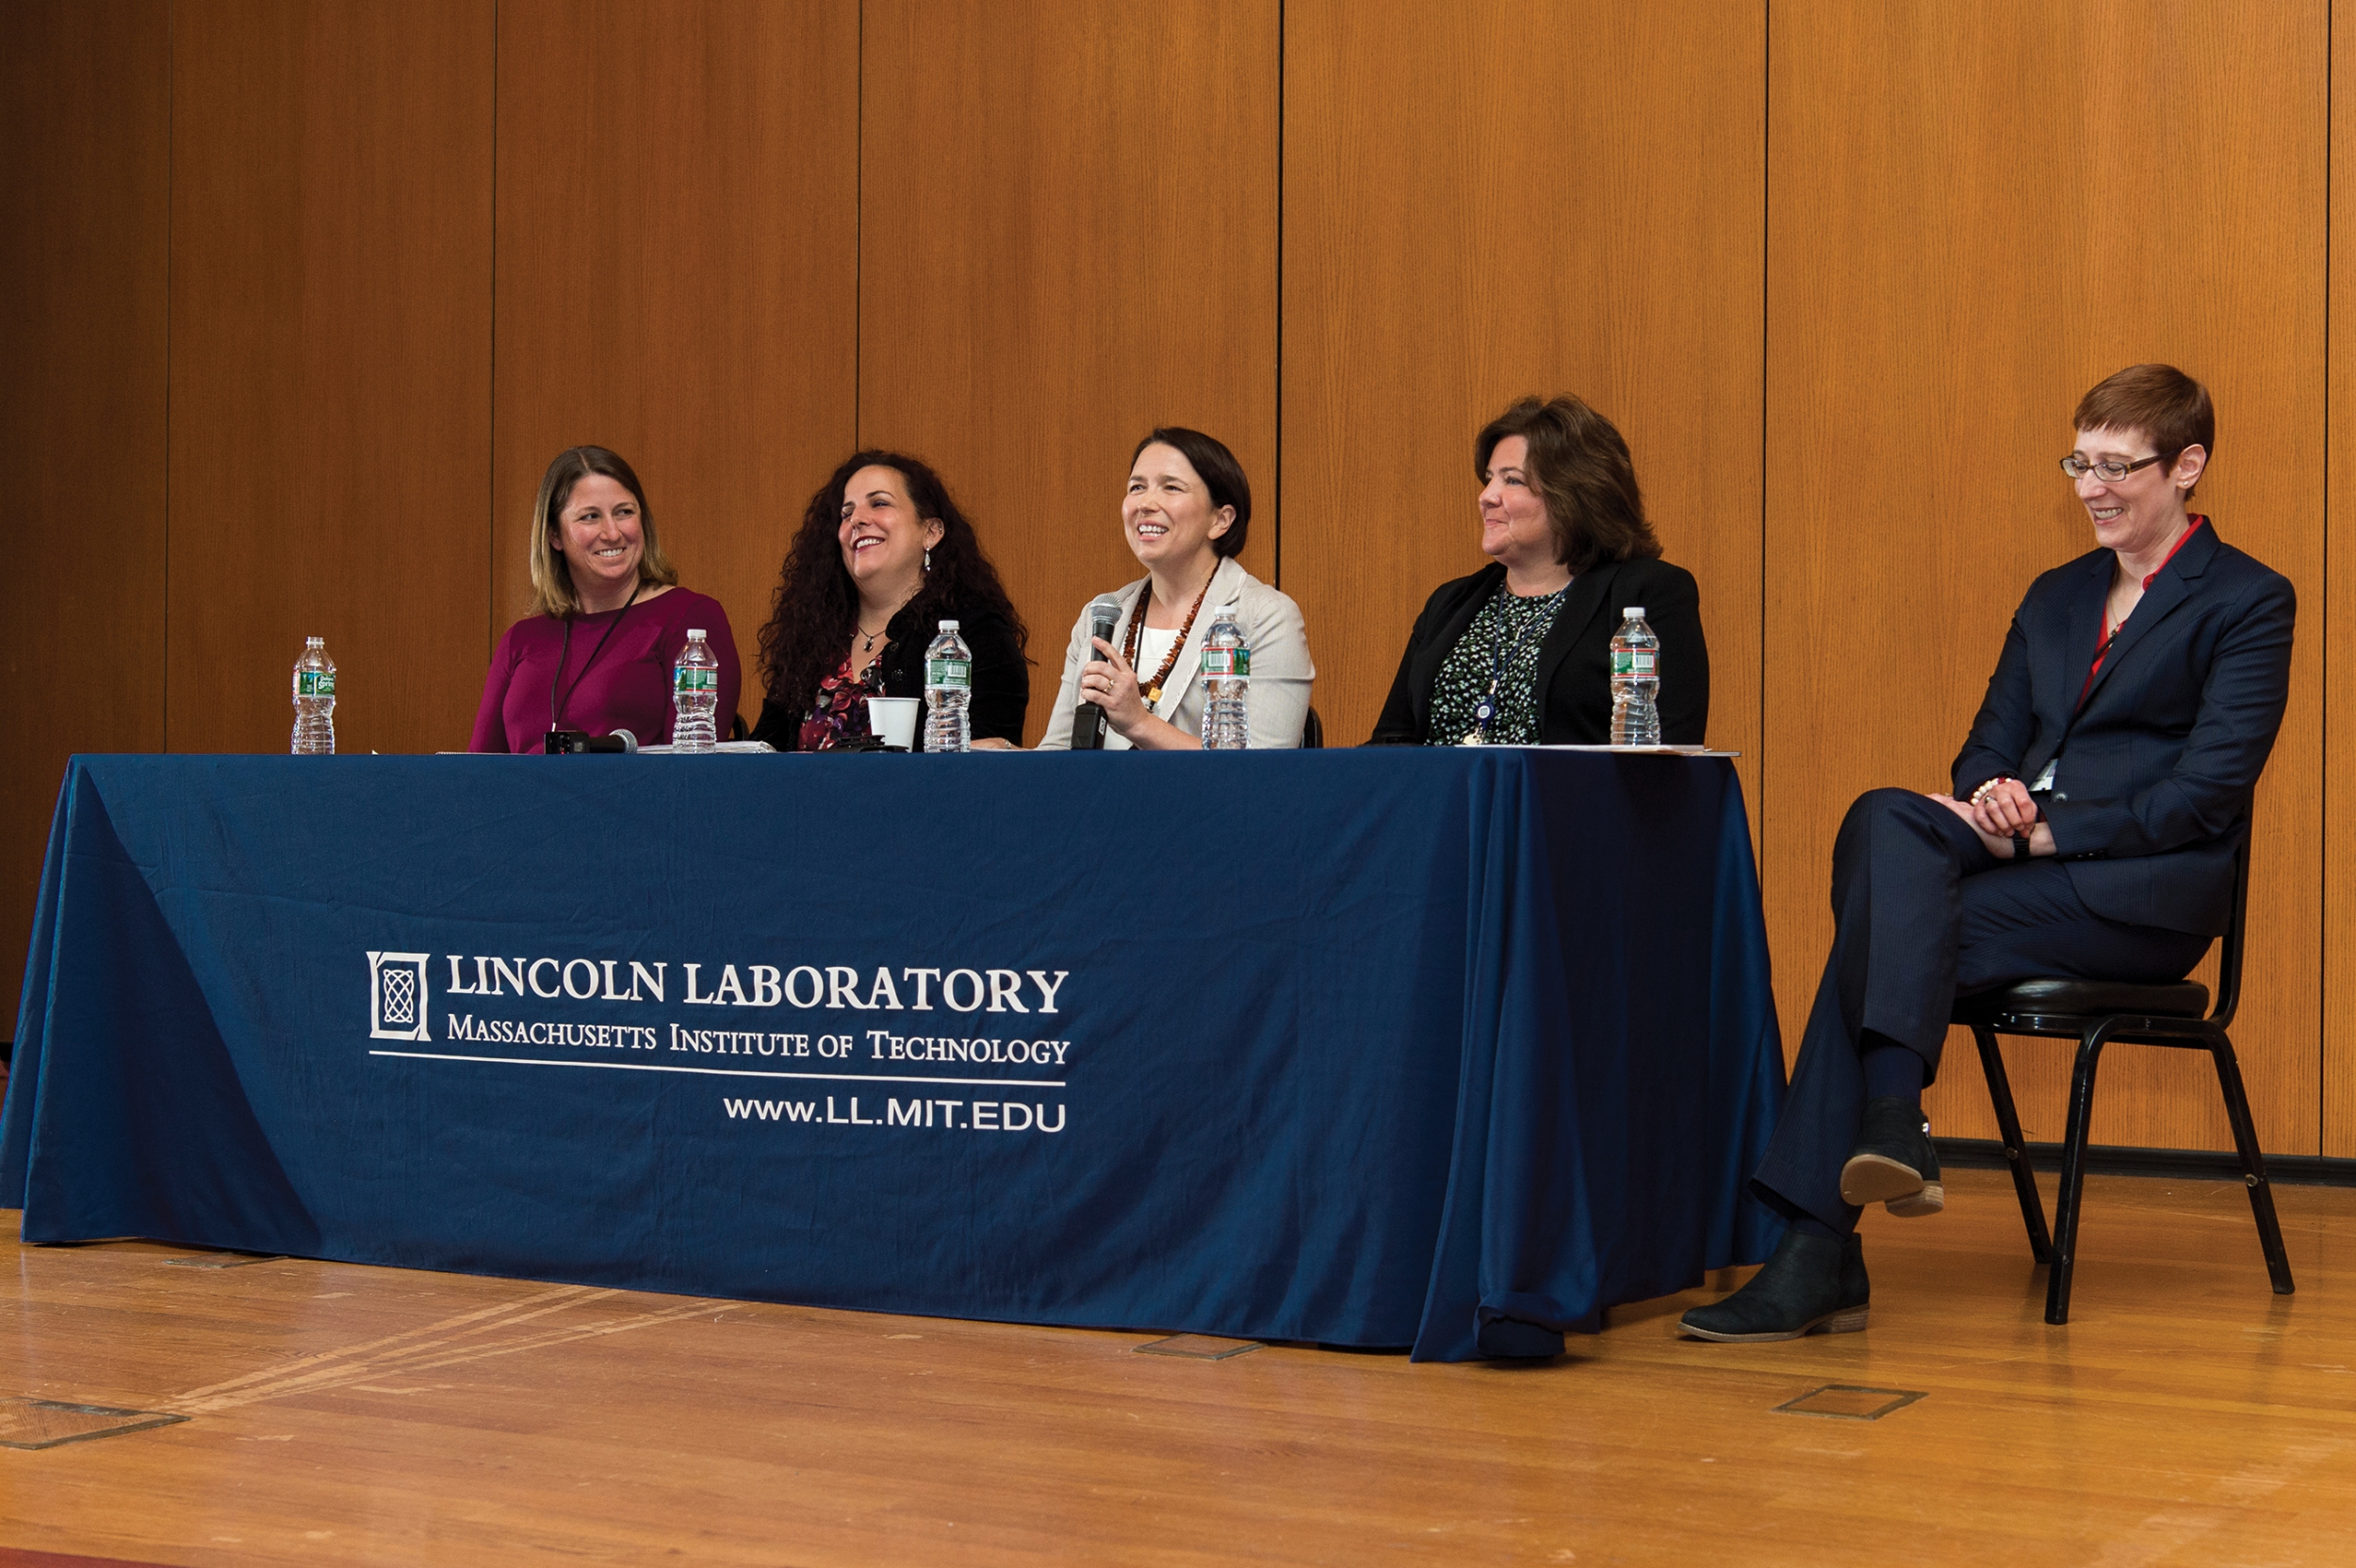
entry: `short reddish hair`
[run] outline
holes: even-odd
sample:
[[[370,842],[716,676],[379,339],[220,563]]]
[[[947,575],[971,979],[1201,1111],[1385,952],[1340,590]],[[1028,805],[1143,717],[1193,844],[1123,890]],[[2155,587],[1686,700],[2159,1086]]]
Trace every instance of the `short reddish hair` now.
[[[2184,449],[2197,444],[2214,458],[2215,416],[2210,394],[2202,384],[2170,365],[2145,364],[2129,367],[2104,379],[2082,398],[2072,416],[2075,430],[2136,430],[2148,437],[2166,466],[2172,466]]]

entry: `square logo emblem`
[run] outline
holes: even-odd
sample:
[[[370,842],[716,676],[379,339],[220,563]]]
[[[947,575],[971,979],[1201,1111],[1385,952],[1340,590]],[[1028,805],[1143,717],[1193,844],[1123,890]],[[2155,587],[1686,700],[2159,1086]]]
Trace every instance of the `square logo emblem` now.
[[[426,970],[428,954],[370,951],[370,1038],[431,1041],[426,1019],[429,1001]]]

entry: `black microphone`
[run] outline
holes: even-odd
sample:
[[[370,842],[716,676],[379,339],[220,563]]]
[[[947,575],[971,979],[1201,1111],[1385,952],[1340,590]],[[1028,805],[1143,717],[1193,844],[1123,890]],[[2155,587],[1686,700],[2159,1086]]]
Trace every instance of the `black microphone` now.
[[[1102,750],[1106,728],[1106,717],[1102,708],[1093,702],[1084,699],[1075,707],[1072,738],[1072,750]],[[1116,596],[1105,594],[1094,598],[1089,607],[1091,645],[1085,664],[1102,663],[1105,657],[1093,647],[1093,640],[1111,642],[1121,612]]]
[[[585,731],[552,728],[544,739],[545,752],[552,755],[614,753],[637,754],[639,746],[634,734],[627,728],[618,728],[606,737],[590,736]]]

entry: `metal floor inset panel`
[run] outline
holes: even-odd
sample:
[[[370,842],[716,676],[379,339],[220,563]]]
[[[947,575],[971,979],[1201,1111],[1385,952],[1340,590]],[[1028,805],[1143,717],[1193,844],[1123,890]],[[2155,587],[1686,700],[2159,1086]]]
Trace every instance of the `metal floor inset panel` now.
[[[1926,1396],[1924,1393],[1878,1389],[1851,1385],[1823,1385],[1774,1408],[1775,1412],[1846,1420],[1874,1421]]]
[[[123,1434],[186,1421],[188,1417],[179,1414],[13,1396],[0,1399],[0,1446],[25,1450],[49,1448],[69,1443]]]
[[[1224,1360],[1259,1348],[1262,1342],[1251,1340],[1237,1340],[1201,1334],[1179,1334],[1136,1347],[1137,1352],[1204,1360]]]

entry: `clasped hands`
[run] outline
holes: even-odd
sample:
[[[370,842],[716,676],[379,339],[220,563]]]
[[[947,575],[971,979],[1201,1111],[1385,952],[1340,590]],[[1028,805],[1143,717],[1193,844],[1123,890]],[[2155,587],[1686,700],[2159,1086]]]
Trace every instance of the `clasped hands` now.
[[[2031,857],[2052,856],[2056,851],[2050,825],[2038,820],[2038,808],[2026,785],[2017,778],[1997,779],[1980,792],[1976,801],[1960,801],[1946,793],[1929,792],[1927,797],[1951,810],[1972,825],[1992,856],[2000,859],[2013,858],[2015,835],[2027,836]]]

